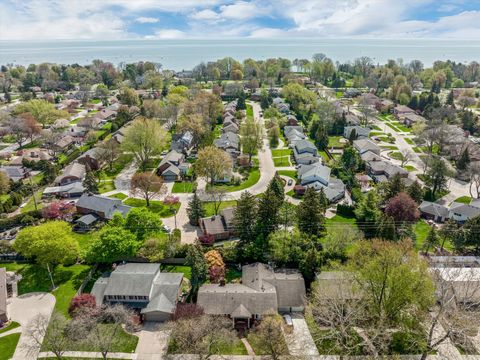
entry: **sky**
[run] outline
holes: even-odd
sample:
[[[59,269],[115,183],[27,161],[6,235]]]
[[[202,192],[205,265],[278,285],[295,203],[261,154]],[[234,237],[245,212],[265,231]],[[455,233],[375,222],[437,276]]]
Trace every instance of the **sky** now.
[[[480,39],[480,0],[229,0],[225,1],[215,0],[0,0],[0,40],[43,40],[66,39],[100,40],[121,39],[175,39],[270,38],[295,37],[336,38],[376,38]]]

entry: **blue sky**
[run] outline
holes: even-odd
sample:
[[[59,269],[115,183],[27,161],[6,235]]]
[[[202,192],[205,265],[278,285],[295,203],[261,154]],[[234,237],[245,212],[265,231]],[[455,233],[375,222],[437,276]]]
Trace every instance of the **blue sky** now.
[[[0,0],[0,40],[97,39],[109,39],[142,38],[147,39],[210,38],[268,38],[272,37],[373,38],[411,38],[480,39],[480,0],[230,0],[226,1],[214,0]]]

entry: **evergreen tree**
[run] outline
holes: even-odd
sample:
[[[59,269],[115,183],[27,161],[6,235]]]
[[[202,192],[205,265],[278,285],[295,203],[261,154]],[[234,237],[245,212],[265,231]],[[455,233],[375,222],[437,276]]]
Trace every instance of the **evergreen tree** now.
[[[315,274],[320,266],[321,262],[321,253],[317,250],[313,248],[309,248],[303,256],[299,264],[299,269],[303,276],[307,286],[309,286],[315,279]]]
[[[201,246],[197,244],[188,246],[186,257],[186,264],[191,267],[191,279],[192,293],[195,297],[198,290],[202,283],[206,282],[208,272],[208,268]]]
[[[355,212],[356,217],[359,224],[360,229],[362,229],[366,237],[371,237],[375,236],[376,232],[376,225],[381,213],[379,209],[379,202],[376,193],[372,190],[363,198]]]
[[[258,203],[257,224],[256,222],[257,236],[262,247],[265,242],[268,236],[271,232],[275,231],[279,223],[279,211],[283,201],[279,199],[277,194],[274,192],[273,188],[269,187],[264,194],[263,193],[259,199]]]
[[[467,169],[470,162],[470,158],[468,148],[467,146],[462,153],[460,157],[457,161],[456,165],[458,170],[463,171],[464,171]]]
[[[191,225],[198,226],[199,222],[200,219],[206,216],[206,212],[204,208],[203,204],[195,191],[193,197],[190,201],[187,209],[187,213],[189,218],[189,221]]]
[[[307,188],[302,201],[297,208],[297,224],[300,231],[306,234],[317,236],[320,236],[324,230],[324,226],[325,218],[324,220],[325,207],[321,195],[312,188]]]
[[[417,110],[419,106],[419,101],[418,96],[414,95],[413,95],[410,100],[408,104],[408,108],[409,107],[414,110]]]
[[[427,255],[430,249],[430,248],[434,247],[439,244],[439,239],[437,233],[437,232],[434,226],[431,226],[424,244],[424,250]]]
[[[408,187],[407,191],[408,195],[417,203],[420,204],[423,200],[424,195],[424,191],[420,183],[416,180]]]
[[[386,188],[385,198],[384,201],[386,201],[393,197],[394,197],[399,193],[404,191],[404,184],[400,174],[393,174],[395,175],[391,177],[387,183]]]
[[[319,149],[323,150],[327,148],[328,146],[329,139],[327,131],[325,125],[320,125],[322,126],[319,126],[315,134],[315,144]]]
[[[85,178],[83,182],[83,185],[87,191],[92,192],[90,193],[98,194],[99,190],[98,187],[97,180],[93,171],[87,171]]]
[[[357,139],[357,134],[355,129],[352,129],[349,136],[349,140],[350,144],[353,144],[353,141]]]
[[[284,185],[282,180],[278,174],[276,173],[270,182],[268,186],[275,194],[279,200],[283,202],[285,198]]]
[[[237,109],[240,110],[245,110],[246,108],[246,96],[244,91],[242,90],[239,94],[237,101]]]
[[[256,197],[247,191],[246,191],[241,194],[241,198],[237,201],[237,205],[235,209],[233,221],[233,226],[237,235],[242,243],[246,243],[252,241],[256,236],[256,227],[255,225],[257,217],[257,213],[258,209]]]
[[[454,95],[453,90],[451,90],[448,95],[446,102],[447,105],[453,106],[454,104]]]
[[[375,235],[379,238],[387,240],[396,241],[397,239],[396,229],[395,224],[393,217],[382,214],[379,218],[376,225],[377,229],[376,228],[377,234]]]

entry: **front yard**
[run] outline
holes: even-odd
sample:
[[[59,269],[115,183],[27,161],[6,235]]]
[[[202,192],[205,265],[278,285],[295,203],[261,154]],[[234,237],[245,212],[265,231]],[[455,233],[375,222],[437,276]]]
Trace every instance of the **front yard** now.
[[[170,217],[174,215],[173,209],[175,209],[178,213],[181,203],[174,204],[171,209],[169,205],[165,205],[162,201],[151,200],[148,209],[151,211],[160,215],[161,218]],[[136,207],[146,207],[146,201],[143,199],[131,198],[127,198],[124,202],[124,204],[129,206]]]
[[[248,177],[238,185],[232,184],[218,184],[214,185],[214,189],[222,190],[227,192],[231,192],[243,190],[248,188],[254,185],[259,181],[260,177],[260,172],[258,167],[254,166],[248,171]],[[211,185],[207,185],[208,188]]]
[[[195,182],[187,181],[183,181],[181,182],[175,182],[172,189],[172,193],[192,193],[194,192],[194,188],[196,188],[196,184]]]

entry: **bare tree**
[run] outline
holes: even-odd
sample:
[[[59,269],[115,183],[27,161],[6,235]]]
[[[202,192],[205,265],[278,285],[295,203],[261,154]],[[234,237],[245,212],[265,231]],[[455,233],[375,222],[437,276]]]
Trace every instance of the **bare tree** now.
[[[61,314],[57,312],[53,312],[50,319],[45,315],[41,314],[35,317],[28,326],[27,335],[32,341],[25,343],[30,345],[27,350],[30,356],[36,356],[39,348],[41,347],[47,351],[52,352],[57,359],[62,359],[63,355],[71,341],[67,335],[68,331],[68,320]]]
[[[324,286],[320,283],[315,283],[307,310],[307,316],[311,316],[313,320],[319,328],[328,328],[328,331],[314,332],[313,335],[316,341],[328,341],[336,350],[340,352],[340,360],[345,356],[358,354],[361,349],[362,345],[358,340],[359,336],[356,329],[362,319],[365,315],[364,302],[360,292],[356,291],[353,285],[353,278],[344,273],[338,273],[340,278],[334,286]]]
[[[163,183],[163,179],[155,174],[148,172],[138,173],[133,176],[131,182],[131,189],[130,191],[132,195],[136,195],[141,196],[145,199],[147,208],[150,206],[150,200],[154,197],[162,193],[164,189]]]
[[[470,177],[469,188],[470,195],[473,199],[474,197],[479,198],[480,196],[480,163],[476,162],[477,163],[471,163],[468,168],[469,176]],[[471,187],[475,187],[475,197],[474,195]]]
[[[410,150],[406,149],[405,149],[401,151],[400,154],[399,160],[401,161],[401,166],[404,167],[409,162],[413,159],[413,154]]]
[[[237,336],[232,327],[231,321],[222,316],[213,316],[203,315],[199,317],[186,318],[170,323],[171,333],[170,339],[174,345],[174,352],[181,354],[193,354],[197,355],[199,359],[204,360],[210,358],[212,355],[221,354],[221,347],[231,345]]]
[[[425,360],[430,352],[436,350],[448,339],[453,339],[464,344],[469,342],[469,334],[476,333],[477,329],[480,324],[480,285],[476,272],[477,268],[440,268],[435,271],[437,304],[431,313],[431,319],[428,323],[426,328],[427,334],[427,345],[422,355],[421,360]]]
[[[206,190],[201,198],[205,200],[206,201],[213,203],[215,216],[216,215],[217,215],[220,209],[221,203],[225,200],[226,196],[226,191],[224,190],[219,189],[215,188],[211,188],[207,190]]]
[[[266,354],[271,356],[272,360],[277,360],[288,354],[288,347],[287,347],[282,329],[283,321],[280,315],[276,314],[272,314],[264,317],[259,325],[253,333],[256,337],[259,344],[266,352]]]
[[[111,170],[114,162],[116,160],[120,153],[120,148],[117,142],[111,139],[110,140],[101,142],[97,148],[97,155],[99,156],[101,164],[103,162],[107,163],[110,170]]]
[[[126,330],[131,330],[133,326],[132,320],[133,312],[122,305],[115,305],[111,306],[106,306],[97,311],[91,312],[86,311],[79,314],[72,322],[71,326],[78,337],[83,338],[84,343],[101,353],[103,359],[106,360],[108,354],[123,344],[124,340],[119,334],[123,331],[123,325]]]

